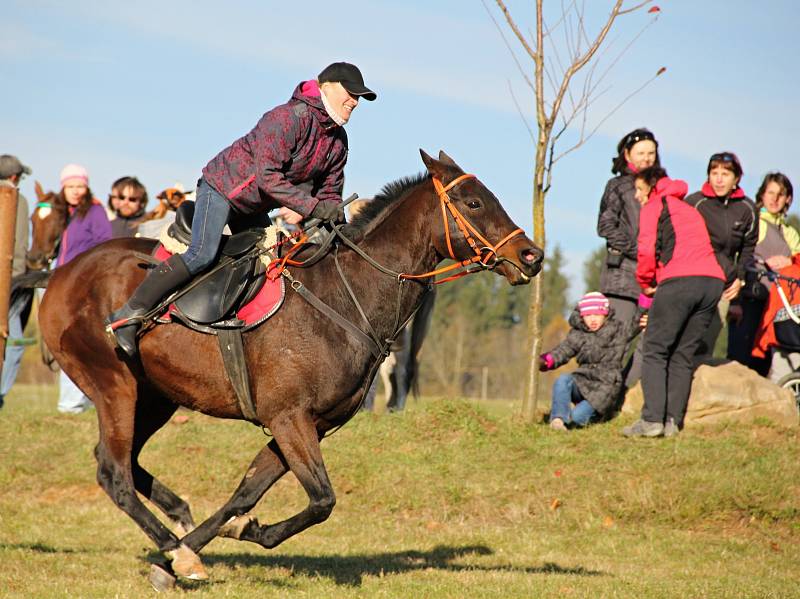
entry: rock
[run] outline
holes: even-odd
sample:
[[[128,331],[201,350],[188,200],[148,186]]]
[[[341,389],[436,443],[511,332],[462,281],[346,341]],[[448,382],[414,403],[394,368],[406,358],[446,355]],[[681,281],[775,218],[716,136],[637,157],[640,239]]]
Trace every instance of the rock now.
[[[752,422],[757,418],[766,418],[779,425],[787,427],[796,427],[800,422],[800,418],[793,393],[786,389],[782,389],[748,368],[736,362],[729,362],[721,365],[702,365],[696,370],[685,420],[686,427],[695,424],[711,424],[724,421]],[[639,415],[643,404],[643,396],[640,383],[628,390],[622,412]]]

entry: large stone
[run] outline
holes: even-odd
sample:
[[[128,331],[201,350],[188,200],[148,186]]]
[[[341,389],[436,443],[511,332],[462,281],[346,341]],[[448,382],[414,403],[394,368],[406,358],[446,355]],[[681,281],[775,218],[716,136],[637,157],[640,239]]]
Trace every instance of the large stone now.
[[[699,367],[695,373],[691,394],[685,421],[686,426],[694,424],[711,424],[723,421],[752,422],[757,418],[766,418],[779,425],[787,427],[796,427],[800,422],[800,418],[793,393],[787,389],[782,389],[748,368],[736,362],[730,362],[714,366],[704,365]],[[623,413],[639,414],[643,404],[643,396],[640,383],[627,392],[625,402],[622,409]]]

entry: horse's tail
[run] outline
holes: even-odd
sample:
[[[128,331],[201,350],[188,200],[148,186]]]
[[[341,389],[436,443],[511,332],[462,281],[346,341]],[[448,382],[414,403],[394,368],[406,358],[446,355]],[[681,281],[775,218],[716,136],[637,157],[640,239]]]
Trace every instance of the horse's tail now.
[[[405,373],[405,388],[410,390],[415,397],[419,397],[418,360],[422,345],[429,331],[432,318],[436,295],[435,290],[432,290],[425,295],[422,304],[414,318],[411,325],[411,339]]]

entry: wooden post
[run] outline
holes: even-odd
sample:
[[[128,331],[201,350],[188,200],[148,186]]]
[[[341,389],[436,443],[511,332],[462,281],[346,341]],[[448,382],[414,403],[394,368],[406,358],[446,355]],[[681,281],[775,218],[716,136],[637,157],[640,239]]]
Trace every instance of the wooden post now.
[[[485,401],[488,395],[488,377],[489,369],[486,365],[482,367],[481,392],[481,399]]]
[[[0,186],[0,373],[2,371],[8,335],[8,318],[10,303],[10,297],[12,266],[14,251],[18,190],[14,187]]]

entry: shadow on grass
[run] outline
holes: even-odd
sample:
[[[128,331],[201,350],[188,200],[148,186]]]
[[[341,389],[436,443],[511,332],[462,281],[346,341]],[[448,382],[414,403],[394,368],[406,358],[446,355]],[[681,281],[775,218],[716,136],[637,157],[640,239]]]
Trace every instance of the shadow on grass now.
[[[438,546],[427,552],[411,550],[406,551],[368,554],[316,556],[294,555],[264,555],[208,553],[200,556],[206,565],[223,565],[230,568],[259,566],[266,568],[280,568],[311,577],[327,577],[339,585],[360,586],[364,576],[382,576],[428,569],[436,569],[456,572],[467,571],[507,571],[534,574],[558,574],[578,576],[606,576],[604,572],[589,570],[583,567],[567,568],[554,563],[545,563],[540,566],[523,567],[507,565],[486,566],[457,564],[452,561],[468,555],[493,555],[493,551],[485,545],[469,545],[461,547]]]
[[[59,548],[48,545],[45,545],[41,543],[24,543],[10,544],[0,543],[0,551],[7,550],[14,550],[31,551],[41,553],[53,554],[58,553],[68,554],[77,552],[76,550],[68,548]]]

